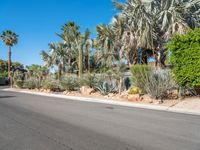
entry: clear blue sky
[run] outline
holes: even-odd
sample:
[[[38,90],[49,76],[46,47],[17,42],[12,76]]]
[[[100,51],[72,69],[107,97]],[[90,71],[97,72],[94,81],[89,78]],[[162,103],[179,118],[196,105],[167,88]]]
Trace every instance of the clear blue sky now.
[[[55,35],[55,31],[59,33],[62,25],[68,21],[75,21],[84,31],[87,26],[94,34],[95,30],[95,26],[102,23],[109,23],[112,17],[115,13],[111,0],[0,0],[0,32],[7,29],[13,30],[15,32],[19,35],[19,43],[13,47],[12,52],[12,57],[13,61],[18,61],[26,65],[35,64],[44,64],[40,58],[39,54],[41,50],[48,50],[48,46],[47,46],[49,42],[55,42],[60,39]],[[7,59],[7,47],[0,41],[0,59]]]

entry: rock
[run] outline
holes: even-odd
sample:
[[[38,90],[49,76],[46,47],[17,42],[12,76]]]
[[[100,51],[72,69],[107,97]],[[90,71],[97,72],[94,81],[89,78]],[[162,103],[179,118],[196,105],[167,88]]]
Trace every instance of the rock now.
[[[179,91],[177,90],[173,90],[168,93],[168,98],[171,99],[178,99],[179,97]]]
[[[94,89],[93,89],[88,86],[82,86],[80,89],[81,94],[86,95],[91,95],[92,92],[94,92]]]
[[[136,95],[128,95],[128,101],[140,101],[140,98],[139,94],[134,94]]]
[[[108,97],[112,97],[111,98],[115,96],[113,93],[109,93],[108,96]]]
[[[143,97],[142,95],[140,99],[145,102],[148,103],[153,103],[153,99],[148,95],[143,95]]]
[[[104,98],[109,98],[109,96],[107,95],[105,95]]]
[[[69,93],[69,91],[64,91],[63,93],[64,95],[68,95]]]

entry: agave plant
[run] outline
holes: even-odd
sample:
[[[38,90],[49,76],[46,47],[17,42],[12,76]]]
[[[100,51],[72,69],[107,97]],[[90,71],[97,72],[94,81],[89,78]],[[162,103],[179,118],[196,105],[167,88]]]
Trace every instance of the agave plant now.
[[[109,93],[113,93],[117,92],[117,85],[115,83],[111,82],[111,83],[107,81],[100,81],[95,88],[97,89],[95,90],[97,90],[103,95],[108,95]]]

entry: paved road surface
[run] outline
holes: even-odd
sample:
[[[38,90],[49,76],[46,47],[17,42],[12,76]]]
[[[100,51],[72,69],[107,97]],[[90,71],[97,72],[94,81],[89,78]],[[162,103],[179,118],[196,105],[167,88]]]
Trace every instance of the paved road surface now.
[[[167,112],[149,110],[125,107],[116,106],[104,104],[91,103],[75,101],[46,97],[8,92],[0,91],[0,150],[200,150],[200,116],[186,115]]]

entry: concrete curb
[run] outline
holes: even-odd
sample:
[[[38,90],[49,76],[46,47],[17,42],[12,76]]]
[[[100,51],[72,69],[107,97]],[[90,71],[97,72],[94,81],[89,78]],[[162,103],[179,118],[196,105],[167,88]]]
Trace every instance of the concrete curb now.
[[[115,101],[113,100],[93,98],[86,97],[74,96],[68,96],[59,94],[47,93],[37,92],[21,90],[19,91],[12,89],[0,89],[2,91],[7,91],[20,93],[36,95],[50,97],[60,98],[65,99],[77,101],[89,102],[94,103],[106,104],[113,105],[129,107],[139,108],[144,109],[155,110],[171,112],[178,113],[194,115],[200,115],[200,111],[195,111],[188,109],[180,109],[171,107],[161,106],[157,106],[145,104],[140,104],[129,102]]]

